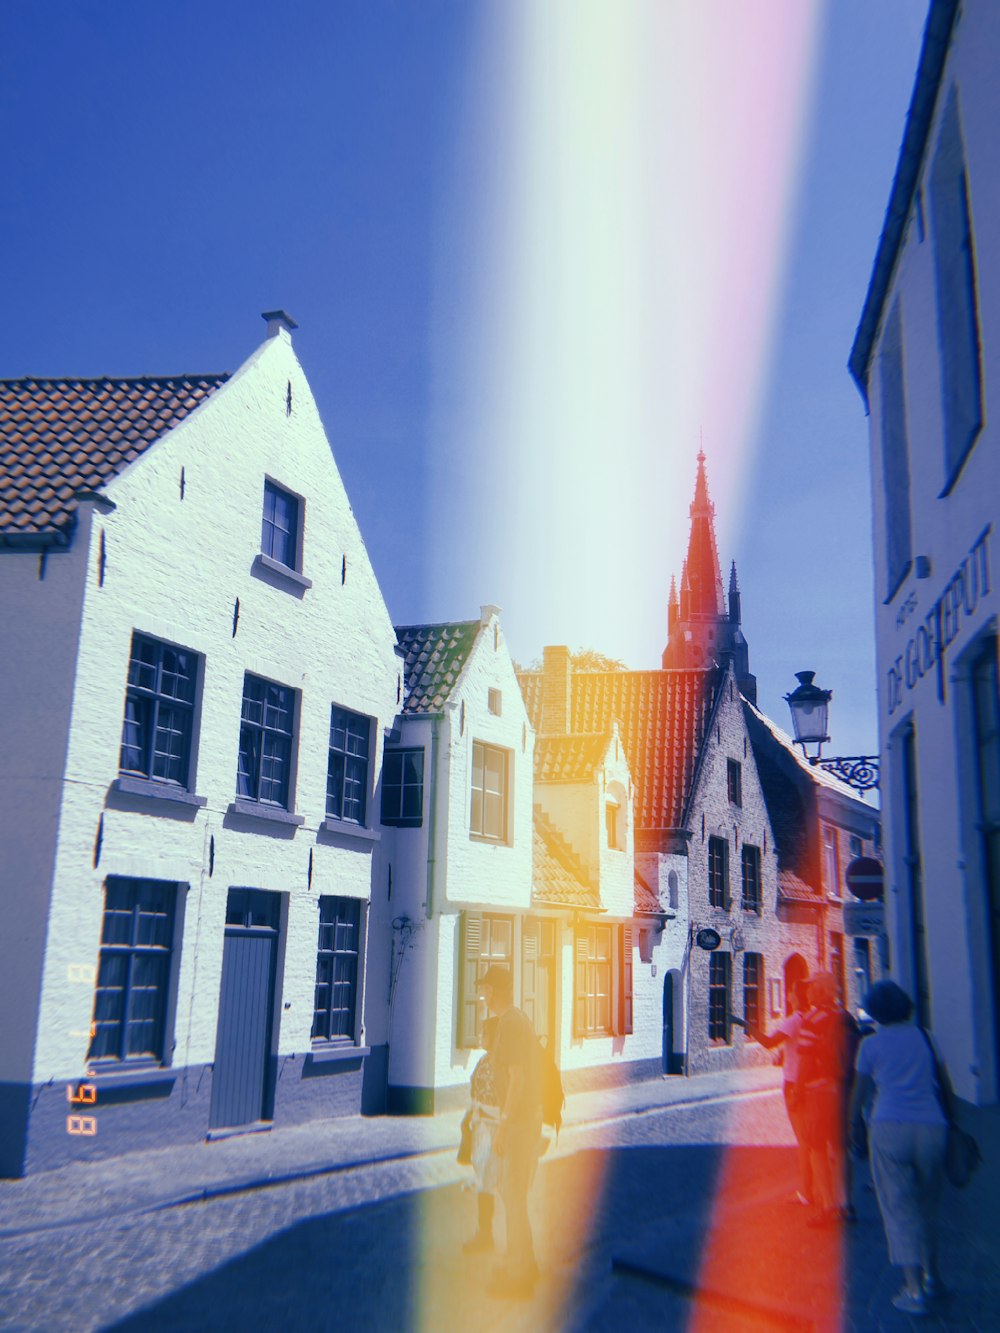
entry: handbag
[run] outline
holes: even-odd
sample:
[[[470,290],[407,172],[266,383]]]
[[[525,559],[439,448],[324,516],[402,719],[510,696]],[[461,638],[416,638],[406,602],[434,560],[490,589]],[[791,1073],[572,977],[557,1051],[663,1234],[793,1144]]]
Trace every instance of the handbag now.
[[[921,1027],[921,1031],[931,1053],[937,1086],[937,1096],[947,1122],[947,1132],[944,1163],[944,1172],[948,1182],[957,1188],[966,1188],[982,1160],[981,1150],[974,1137],[958,1125],[954,1115],[952,1098],[948,1096],[939,1058],[927,1032]]]
[[[470,1107],[466,1112],[462,1120],[460,1128],[460,1142],[457,1153],[457,1162],[462,1165],[472,1165],[472,1143],[471,1120],[472,1112]]]
[[[948,1127],[944,1164],[944,1171],[949,1183],[958,1188],[963,1188],[968,1185],[982,1160],[982,1155],[977,1142],[973,1136],[953,1122]]]

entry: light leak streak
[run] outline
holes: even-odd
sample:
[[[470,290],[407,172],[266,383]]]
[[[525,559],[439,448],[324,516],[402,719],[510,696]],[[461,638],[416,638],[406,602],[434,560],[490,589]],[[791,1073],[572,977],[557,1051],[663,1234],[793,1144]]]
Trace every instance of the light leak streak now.
[[[516,655],[528,660],[548,642],[592,646],[639,667],[656,663],[666,635],[666,598],[670,572],[680,573],[694,454],[704,439],[721,526],[734,528],[766,375],[821,15],[820,0],[764,0],[746,7],[691,0],[610,5],[599,0],[512,0],[482,11],[478,43],[471,54],[449,173],[441,183],[432,333],[437,371],[431,391],[436,544],[431,556],[432,601],[449,588],[464,604],[440,606],[442,618],[463,616],[484,601],[498,602]],[[709,1256],[728,1253],[730,1221],[742,1187],[736,1163],[721,1170]],[[571,1005],[566,999],[557,1013],[573,1055],[611,1059],[610,1041],[585,1052],[570,1039]],[[596,1207],[604,1185],[596,1154],[587,1160],[587,1190]],[[453,1007],[448,996],[438,1021],[450,1032]],[[584,1244],[590,1209],[573,1220]]]

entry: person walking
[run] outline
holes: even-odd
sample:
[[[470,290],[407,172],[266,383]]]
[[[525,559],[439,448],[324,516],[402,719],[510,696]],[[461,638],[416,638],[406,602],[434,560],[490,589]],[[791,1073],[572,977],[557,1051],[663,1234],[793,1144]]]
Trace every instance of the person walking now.
[[[485,1052],[476,1065],[470,1080],[471,1108],[470,1114],[471,1162],[476,1182],[478,1224],[476,1232],[462,1247],[465,1254],[489,1253],[494,1248],[493,1223],[500,1162],[494,1151],[494,1137],[500,1121],[500,1108],[491,1056],[496,1038],[497,1018],[488,1016],[482,1024],[482,1042]]]
[[[493,1151],[500,1160],[499,1189],[504,1208],[506,1233],[506,1257],[504,1265],[496,1270],[487,1289],[491,1295],[520,1298],[531,1296],[538,1274],[527,1204],[528,1194],[538,1161],[542,1121],[539,1043],[529,1018],[513,1004],[513,979],[509,969],[492,964],[479,984],[489,1012],[497,1018],[496,1038],[491,1059],[501,1115],[493,1140]]]
[[[814,1203],[811,1161],[811,1154],[805,1136],[805,1129],[798,1087],[799,1055],[798,1046],[801,1027],[808,1005],[806,997],[806,981],[795,982],[792,992],[792,1012],[766,1033],[755,1024],[748,1022],[744,1024],[748,1035],[767,1049],[780,1048],[783,1077],[783,1093],[787,1112],[797,1144],[800,1179],[800,1188],[795,1198],[804,1205]]]
[[[857,1074],[850,1107],[852,1145],[860,1156],[865,1136],[865,1114],[868,1110],[868,1135],[872,1172],[892,1264],[902,1268],[904,1284],[891,1303],[903,1313],[924,1314],[933,1298],[941,1294],[935,1239],[936,1212],[942,1189],[948,1120],[954,1113],[954,1093],[945,1067],[925,1031],[912,1023],[913,1003],[909,995],[892,980],[876,982],[862,1003],[878,1029],[862,1041],[856,1057]]]
[[[803,1017],[798,1036],[798,1072],[796,1097],[801,1108],[803,1136],[809,1153],[814,1201],[817,1211],[809,1225],[828,1226],[839,1220],[855,1220],[851,1197],[850,1161],[847,1151],[847,1112],[860,1034],[856,1020],[841,1006],[836,978],[829,972],[815,973],[806,985],[809,1008]]]

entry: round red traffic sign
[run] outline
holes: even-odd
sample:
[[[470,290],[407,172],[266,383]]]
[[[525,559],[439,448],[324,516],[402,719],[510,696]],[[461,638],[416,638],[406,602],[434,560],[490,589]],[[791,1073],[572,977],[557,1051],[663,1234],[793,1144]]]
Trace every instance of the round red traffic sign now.
[[[881,900],[884,895],[884,871],[881,863],[870,857],[860,857],[851,861],[845,872],[845,882],[850,892],[861,901],[870,902]]]

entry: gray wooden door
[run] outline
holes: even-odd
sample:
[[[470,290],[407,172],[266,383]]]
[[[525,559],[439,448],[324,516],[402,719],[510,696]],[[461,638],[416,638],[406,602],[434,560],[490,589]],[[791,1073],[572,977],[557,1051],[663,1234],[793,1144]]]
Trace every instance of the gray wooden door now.
[[[215,1060],[209,1124],[213,1128],[237,1126],[268,1118],[271,1088],[272,1032],[280,895],[256,890],[231,889],[227,910]]]

